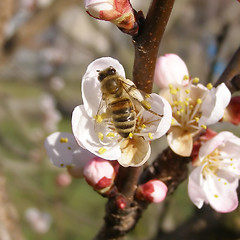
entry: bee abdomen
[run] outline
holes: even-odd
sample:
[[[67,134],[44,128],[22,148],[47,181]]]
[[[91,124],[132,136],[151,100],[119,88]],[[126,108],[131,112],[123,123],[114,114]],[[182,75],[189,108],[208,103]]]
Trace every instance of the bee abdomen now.
[[[133,108],[133,106],[131,100],[127,98],[124,98],[119,100],[111,102],[112,118],[113,122],[116,129],[120,136],[127,138],[129,135],[129,133],[134,132],[135,127],[136,123],[136,114]]]

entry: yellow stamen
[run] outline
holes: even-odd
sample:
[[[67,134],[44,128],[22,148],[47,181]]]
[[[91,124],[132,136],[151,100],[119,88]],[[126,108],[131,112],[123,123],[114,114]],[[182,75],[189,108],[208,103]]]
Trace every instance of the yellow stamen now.
[[[188,75],[184,75],[183,80],[188,80],[189,78],[189,76]]]
[[[152,141],[153,138],[152,133],[149,132],[148,135],[148,136]]]
[[[197,99],[197,104],[201,104],[202,103],[202,99],[200,98]]]
[[[61,138],[60,141],[62,143],[67,143],[68,142],[68,138]]]
[[[207,126],[205,125],[201,125],[202,128],[206,130],[207,128]]]
[[[191,92],[189,91],[191,90],[187,89],[185,90],[186,94],[189,94]]]
[[[174,118],[172,118],[171,125],[175,125],[175,121],[176,122]]]
[[[199,82],[199,78],[195,77],[193,80],[193,83],[196,84]]]
[[[104,138],[104,136],[102,132],[98,132],[98,137],[100,141],[101,139],[101,142]]]
[[[220,197],[216,194],[213,196],[216,198]]]
[[[173,85],[171,84],[169,84],[169,89],[172,89],[173,87]]]
[[[107,135],[107,137],[115,137],[115,134],[113,132],[109,132]]]
[[[144,108],[148,110],[151,109],[151,104],[146,100],[145,100],[141,101],[141,102]]]
[[[101,123],[103,120],[102,116],[100,115],[95,115],[94,118],[95,118],[97,123]]]
[[[171,90],[170,88],[170,93],[174,95],[178,94],[177,93],[177,90],[172,88]]]
[[[195,117],[194,120],[198,123],[200,119],[198,118],[200,117]]]
[[[145,97],[146,98],[150,98],[150,94],[146,94]]]
[[[146,128],[146,126],[147,125],[143,124],[142,123],[141,128]]]
[[[98,150],[99,154],[104,154],[107,150],[107,149],[103,147]]]
[[[68,147],[68,150],[71,150],[71,147]]]
[[[132,138],[133,137],[133,133],[129,133],[129,138]]]
[[[210,83],[208,83],[206,87],[210,90],[211,89],[213,88],[213,85]]]
[[[180,111],[178,109],[177,114],[177,115],[181,115]]]

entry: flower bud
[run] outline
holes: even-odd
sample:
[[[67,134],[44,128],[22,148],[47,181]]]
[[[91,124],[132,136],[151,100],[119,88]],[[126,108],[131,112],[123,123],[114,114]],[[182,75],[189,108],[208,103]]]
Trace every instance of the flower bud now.
[[[64,172],[62,173],[61,173],[57,176],[56,180],[56,184],[60,187],[66,187],[70,185],[72,181],[72,178],[68,173]]]
[[[167,187],[162,181],[155,179],[153,179],[139,186],[138,187],[136,193],[136,197],[139,199],[154,203],[158,203],[164,200],[166,196],[167,192]]]
[[[240,122],[240,96],[234,96],[236,97],[232,97],[229,104],[226,109],[223,117],[223,121],[230,122],[235,125],[238,125]]]
[[[188,81],[183,79],[187,76],[189,76],[188,70],[186,65],[182,59],[177,55],[173,54],[167,54],[163,56],[162,56],[157,59],[154,78],[155,83],[161,88],[166,88],[170,85],[168,84],[181,85],[186,85],[183,81],[187,81],[186,82],[187,85]]]
[[[135,19],[135,16],[134,11],[129,1],[130,0],[85,0],[84,3],[85,3],[85,7],[90,16],[91,16],[98,19],[112,22],[114,24],[122,30],[123,32],[128,33],[132,35],[136,34],[138,29],[138,25]]]
[[[88,162],[84,168],[84,176],[89,185],[91,185],[95,190],[100,191],[101,191],[101,193],[108,191],[112,185],[116,174],[115,168],[113,166],[110,161],[96,157],[94,158]]]

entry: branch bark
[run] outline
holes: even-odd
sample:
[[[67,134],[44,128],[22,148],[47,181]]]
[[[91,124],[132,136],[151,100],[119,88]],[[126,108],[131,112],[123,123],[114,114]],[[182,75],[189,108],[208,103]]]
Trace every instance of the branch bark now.
[[[222,83],[224,82],[231,92],[239,91],[240,89],[240,76],[239,78],[240,72],[240,45],[239,47],[235,53],[227,66],[225,70],[222,74],[218,80],[215,84],[215,86],[217,86]]]

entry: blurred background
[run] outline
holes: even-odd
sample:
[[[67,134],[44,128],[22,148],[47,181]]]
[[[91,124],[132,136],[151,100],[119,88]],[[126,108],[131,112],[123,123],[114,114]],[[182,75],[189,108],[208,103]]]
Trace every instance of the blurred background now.
[[[83,0],[1,0],[0,5],[0,164],[0,209],[0,225],[5,226],[0,228],[0,239],[9,239],[3,229],[12,229],[13,239],[75,240],[80,239],[88,240],[93,239],[103,222],[105,199],[97,194],[82,180],[70,178],[65,171],[52,166],[47,157],[43,144],[45,137],[56,131],[64,131],[71,132],[71,112],[75,106],[81,104],[81,79],[87,67],[94,59],[104,56],[110,56],[119,60],[126,70],[127,77],[131,79],[134,53],[131,37],[125,35],[110,23],[96,20],[89,17],[83,6]],[[240,3],[235,0],[217,0],[213,1],[203,0],[176,0],[159,52],[159,56],[168,53],[176,53],[185,61],[192,77],[199,77],[202,83],[216,81],[240,44]],[[187,196],[187,182],[184,182],[173,195],[168,197],[164,203],[150,206],[134,231],[126,238],[139,240],[150,239],[176,239],[176,236],[183,236],[194,221],[200,230],[210,231],[207,239],[240,239],[240,220],[239,209],[233,213],[223,215],[213,213],[208,207],[197,211]],[[131,0],[133,7],[146,13],[151,1]],[[153,142],[153,158],[164,148],[167,144],[164,140]],[[218,130],[231,130],[240,137],[240,129],[227,124],[214,126]],[[197,215],[210,221],[209,226],[200,223]],[[197,236],[190,238],[186,235],[184,239],[198,239]],[[158,90],[154,85],[154,92]]]

